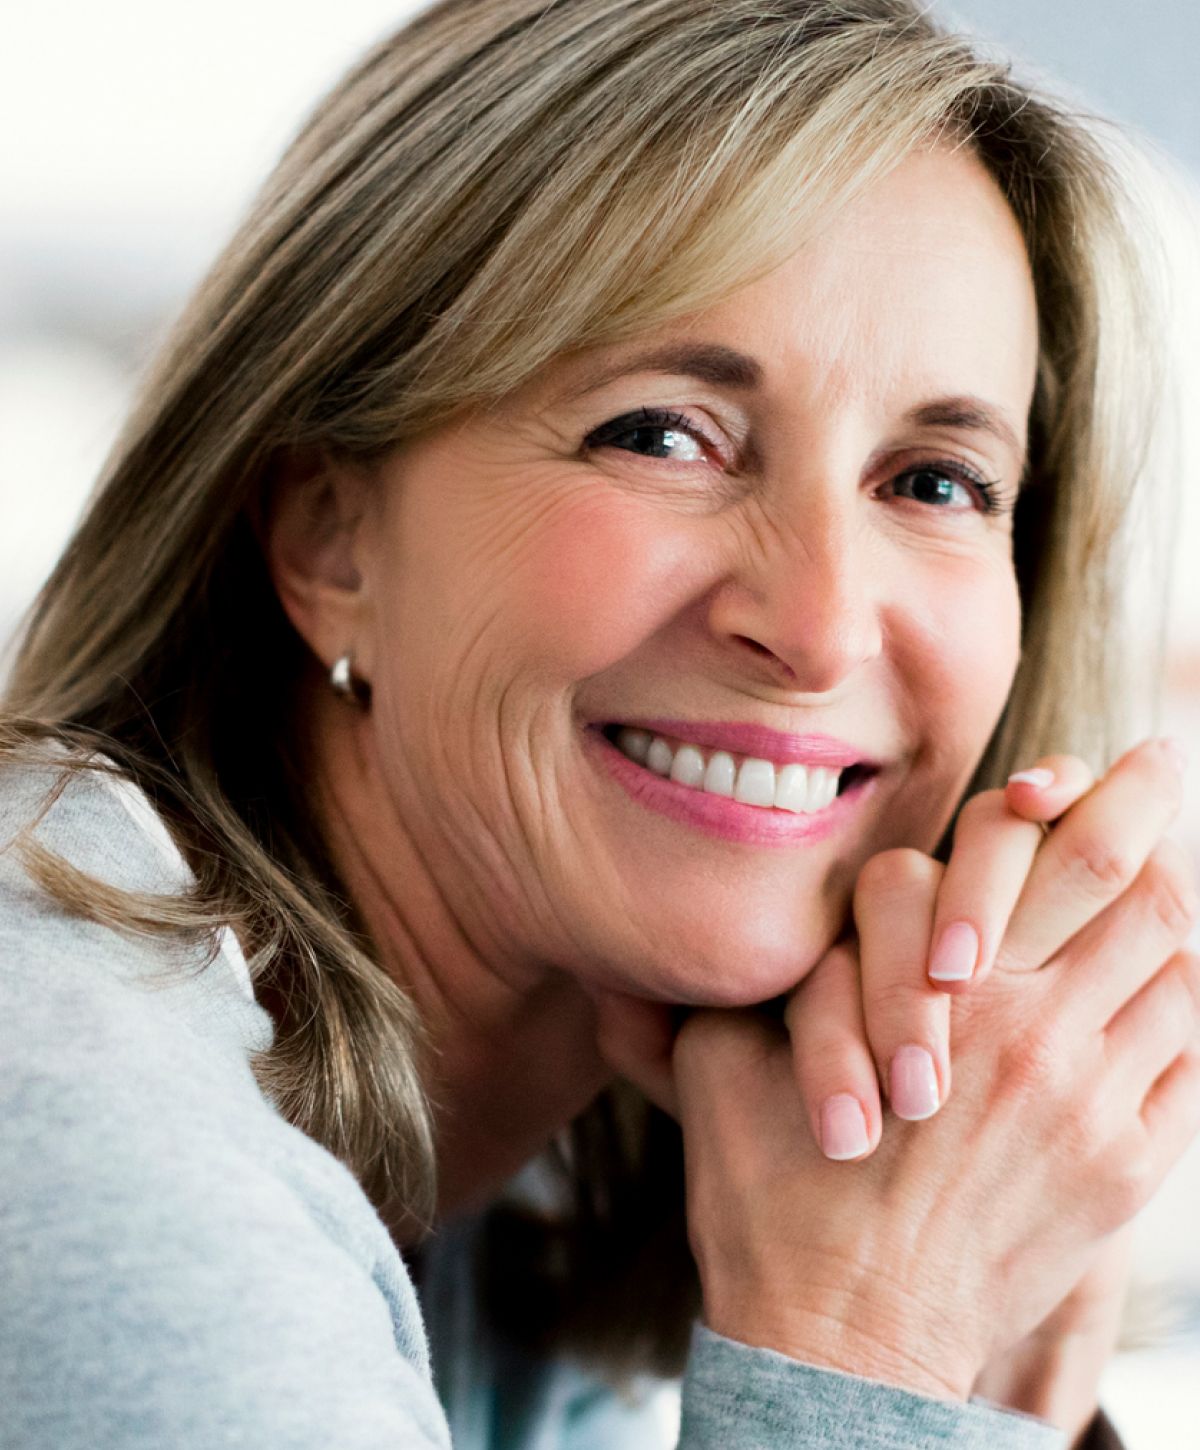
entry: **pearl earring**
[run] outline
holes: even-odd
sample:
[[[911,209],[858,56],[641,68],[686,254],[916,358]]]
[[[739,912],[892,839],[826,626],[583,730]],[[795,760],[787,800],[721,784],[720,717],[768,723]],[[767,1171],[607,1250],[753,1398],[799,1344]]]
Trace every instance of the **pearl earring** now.
[[[334,663],[329,673],[329,681],[332,691],[341,698],[364,707],[370,700],[370,685],[360,677],[355,675],[352,668],[352,653],[346,650]]]

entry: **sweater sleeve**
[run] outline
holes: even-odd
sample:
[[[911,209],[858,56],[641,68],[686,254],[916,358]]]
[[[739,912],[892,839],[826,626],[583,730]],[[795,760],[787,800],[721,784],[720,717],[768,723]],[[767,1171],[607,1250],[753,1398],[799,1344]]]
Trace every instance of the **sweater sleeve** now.
[[[217,1446],[302,1450],[447,1450],[450,1435],[434,1391],[415,1293],[384,1229],[351,1174],[321,1147],[286,1123],[259,1093],[243,1057],[220,1049],[215,1032],[235,1020],[237,987],[191,1014],[208,1025],[198,1034],[169,994],[114,981],[105,965],[113,935],[42,920],[0,956],[0,1445],[9,1450],[210,1450]],[[219,962],[192,979],[213,986]]]
[[[948,1403],[851,1375],[807,1365],[776,1352],[730,1340],[697,1323],[683,1384],[680,1450],[936,1450],[1063,1450],[1066,1438],[1060,1431],[1032,1417],[975,1403]]]

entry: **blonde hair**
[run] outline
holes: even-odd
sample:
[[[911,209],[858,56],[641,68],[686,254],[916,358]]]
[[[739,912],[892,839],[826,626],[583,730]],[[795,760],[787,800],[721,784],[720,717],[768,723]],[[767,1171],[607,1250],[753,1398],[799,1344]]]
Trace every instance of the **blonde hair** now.
[[[712,303],[774,266],[838,208],[915,147],[938,141],[975,150],[1008,200],[1026,236],[1041,314],[1041,363],[1032,417],[1030,473],[1015,524],[1015,562],[1025,612],[1023,654],[1008,705],[972,786],[979,789],[1050,750],[1076,750],[1101,765],[1122,742],[1130,659],[1120,623],[1133,494],[1148,426],[1145,292],[1110,163],[1083,125],[902,0],[442,0],[377,47],[317,106],[161,349],[84,518],[33,608],[8,688],[0,747],[13,758],[46,735],[105,752],[155,801],[197,874],[190,898],[113,902],[27,843],[32,870],[71,907],[141,931],[209,931],[229,922],[249,948],[257,988],[277,1003],[277,1043],[255,1068],[281,1112],[351,1166],[373,1199],[427,1219],[434,1203],[433,1135],[421,1083],[420,1027],[406,994],[377,966],[308,811],[291,707],[297,682],[313,663],[275,600],[248,517],[284,451],[317,443],[348,459],[377,456],[465,411],[498,401],[563,352],[619,340]],[[575,1123],[558,1161],[576,1196],[569,1224],[509,1222],[512,1273],[533,1271],[556,1232],[573,1248],[522,1329],[544,1348],[569,1343],[629,1366],[677,1367],[695,1302],[674,1126],[617,1087]],[[662,1290],[656,1307],[624,1293],[622,1272],[649,1261]]]

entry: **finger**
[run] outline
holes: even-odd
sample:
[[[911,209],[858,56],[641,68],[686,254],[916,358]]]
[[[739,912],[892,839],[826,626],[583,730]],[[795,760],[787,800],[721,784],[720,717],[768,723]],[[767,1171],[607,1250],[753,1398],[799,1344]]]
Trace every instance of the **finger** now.
[[[790,996],[785,1012],[795,1074],[814,1137],[825,1156],[838,1162],[867,1157],[878,1145],[883,1125],[876,1069],[867,1040],[857,952],[851,944],[840,943],[831,948]]]
[[[917,1120],[931,1116],[946,1099],[950,1088],[949,1029],[950,998],[927,980],[926,970],[936,897],[944,867],[916,850],[898,849],[882,852],[867,860],[856,881],[853,911],[859,939],[864,1014],[868,1039],[893,1112],[902,1119]]]
[[[997,965],[1008,971],[1035,970],[1043,965],[1092,918],[1130,886],[1180,807],[1181,778],[1174,749],[1160,741],[1148,741],[1127,752],[1112,767],[1104,778],[1058,821],[1037,854],[997,955]]]
[[[1151,1088],[1142,1105],[1141,1119],[1152,1146],[1154,1168],[1152,1188],[1157,1186],[1200,1130],[1200,1047],[1193,1047],[1181,1055],[1172,1063]]]
[[[693,1010],[677,1032],[672,1058],[679,1117],[693,1156],[705,1147],[717,1148],[731,1173],[739,1163],[783,1161],[780,1156],[809,1146],[803,1110],[795,1086],[786,1032],[779,1021],[755,1009],[703,1009]]]
[[[1095,785],[1095,777],[1089,766],[1076,755],[1051,755],[1038,760],[1034,767],[1018,771],[1008,777],[1004,791],[1007,802],[1014,812],[1031,821],[1053,822]]]
[[[1110,1022],[1103,1039],[1113,1070],[1105,1074],[1123,1103],[1143,1100],[1165,1069],[1196,1039],[1200,1026],[1200,956],[1182,950],[1171,957]]]
[[[672,1065],[672,1056],[676,1035],[675,1014],[670,1005],[594,988],[591,993],[595,1007],[596,1043],[603,1059],[614,1072],[632,1082],[650,1101],[678,1120],[680,1113]]]
[[[1034,769],[1011,776],[1005,789],[981,792],[963,806],[956,821],[953,848],[938,896],[928,975],[945,992],[960,993],[981,982],[989,972],[1044,835],[1044,822],[1054,820],[1091,789],[1095,779],[1086,763],[1074,756],[1061,755],[1042,758]]]
[[[938,892],[927,972],[930,981],[943,991],[962,991],[969,983],[981,981],[989,969],[1043,838],[1038,823],[1022,819],[1010,808],[1004,790],[989,790],[970,798],[961,809],[955,827],[953,848]]]
[[[1195,866],[1189,853],[1169,838],[1155,848],[1130,888],[1078,932],[1045,969],[1058,978],[1051,1003],[1064,1018],[1080,1013],[1087,1029],[1106,1028],[1110,1021],[1160,969],[1163,963],[1185,944],[1197,919],[1198,897]]]

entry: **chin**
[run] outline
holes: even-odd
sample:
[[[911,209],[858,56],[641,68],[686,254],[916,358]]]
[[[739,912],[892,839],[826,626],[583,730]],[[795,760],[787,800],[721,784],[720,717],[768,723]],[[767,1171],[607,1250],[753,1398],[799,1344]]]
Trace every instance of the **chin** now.
[[[788,992],[803,980],[838,937],[848,909],[848,902],[824,912],[819,902],[801,920],[793,910],[784,921],[758,915],[747,922],[728,923],[691,915],[681,922],[664,916],[654,929],[643,937],[640,950],[632,948],[593,966],[587,977],[606,987],[630,995],[677,1004],[730,1008],[758,1005]]]

